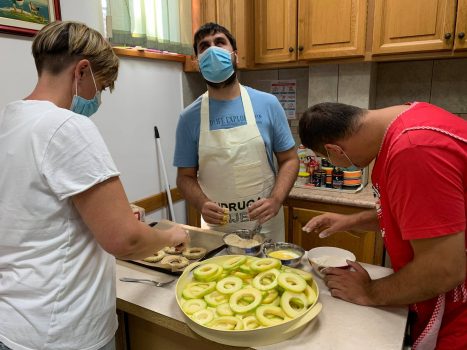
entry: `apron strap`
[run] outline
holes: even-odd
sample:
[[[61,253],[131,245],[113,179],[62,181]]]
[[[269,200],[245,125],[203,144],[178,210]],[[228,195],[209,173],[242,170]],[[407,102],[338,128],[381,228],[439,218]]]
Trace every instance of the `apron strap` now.
[[[256,122],[253,107],[248,93],[245,87],[241,85],[240,84],[240,89],[242,101],[243,106],[245,114],[247,124],[253,125],[257,123]]]
[[[255,125],[256,121],[252,104],[248,93],[245,87],[239,84],[240,88],[241,98],[246,120],[246,125]],[[201,102],[200,125],[200,132],[205,132],[210,130],[209,107],[209,93],[207,90],[202,96]]]
[[[210,130],[209,119],[209,95],[207,90],[202,96],[201,102],[200,121],[200,133],[205,132]]]
[[[438,296],[435,308],[429,321],[427,325],[420,336],[416,340],[412,348],[414,350],[433,350],[436,348],[436,344],[444,313],[445,309],[445,293]]]

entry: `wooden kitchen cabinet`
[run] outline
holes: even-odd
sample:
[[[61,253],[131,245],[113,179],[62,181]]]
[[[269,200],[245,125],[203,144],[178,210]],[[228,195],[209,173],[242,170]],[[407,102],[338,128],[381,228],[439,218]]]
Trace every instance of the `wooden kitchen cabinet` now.
[[[467,37],[466,39],[467,33],[467,0],[458,0],[457,12],[456,21],[456,27],[454,35],[454,49],[453,47],[454,52],[467,50]]]
[[[389,0],[374,0],[373,33],[372,54],[411,53],[416,52],[462,50],[466,49],[465,37],[467,22],[467,0]]]
[[[297,58],[297,0],[255,0],[255,63],[259,63],[263,64],[295,61]]]
[[[364,56],[365,50],[367,0],[255,0],[255,62],[262,64],[286,62],[292,62],[298,60],[303,60],[352,57]]]
[[[301,200],[288,199],[289,221],[289,238],[292,243],[302,246],[306,250],[321,246],[332,246],[342,248],[350,251],[354,253],[358,261],[378,265],[383,265],[383,243],[379,232],[371,231],[346,231],[338,232],[326,238],[320,239],[317,233],[309,233],[302,231],[302,227],[313,217],[329,212],[345,214],[350,214],[368,209],[363,208],[334,204],[327,204],[309,201]]]
[[[252,21],[253,11],[253,3],[249,0],[193,0],[199,7],[199,18],[193,18],[195,24],[193,30],[196,31],[199,26],[208,22],[214,22],[223,26],[229,30],[235,38],[237,43],[238,59],[238,68],[243,69],[252,66],[254,62],[253,43],[253,25]]]

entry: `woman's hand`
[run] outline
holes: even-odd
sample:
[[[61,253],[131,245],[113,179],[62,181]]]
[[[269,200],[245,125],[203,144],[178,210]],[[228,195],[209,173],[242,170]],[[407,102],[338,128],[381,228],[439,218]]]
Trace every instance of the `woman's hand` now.
[[[182,251],[189,245],[190,241],[190,237],[188,231],[185,230],[178,226],[174,226],[166,230],[164,230],[170,238],[172,243],[168,244],[168,246],[170,246],[175,247],[177,251]]]

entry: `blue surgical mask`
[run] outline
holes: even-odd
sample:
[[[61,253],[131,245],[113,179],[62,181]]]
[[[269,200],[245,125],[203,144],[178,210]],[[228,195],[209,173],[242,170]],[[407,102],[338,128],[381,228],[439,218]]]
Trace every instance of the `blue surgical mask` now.
[[[199,67],[202,74],[205,79],[210,82],[215,83],[221,83],[225,81],[229,78],[234,74],[234,68],[231,56],[232,52],[230,52],[222,48],[214,46],[211,46],[198,56]]]
[[[89,117],[95,113],[98,109],[101,103],[101,97],[100,91],[98,91],[96,83],[91,68],[90,68],[93,81],[96,88],[96,92],[95,97],[89,100],[82,97],[78,95],[77,80],[75,84],[75,94],[73,97],[71,106],[70,110],[76,113]]]

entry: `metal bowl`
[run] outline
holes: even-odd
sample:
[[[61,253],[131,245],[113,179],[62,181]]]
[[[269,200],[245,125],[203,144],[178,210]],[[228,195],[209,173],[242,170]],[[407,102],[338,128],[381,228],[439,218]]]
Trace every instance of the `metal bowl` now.
[[[306,251],[301,247],[297,245],[291,243],[281,242],[272,242],[270,243],[265,243],[263,246],[263,254],[268,257],[270,257],[269,253],[276,251],[280,251],[282,250],[294,252],[298,255],[296,258],[285,259],[281,259],[282,265],[287,266],[293,267],[297,266],[300,262]]]
[[[264,234],[246,229],[242,229],[227,233],[223,236],[223,240],[227,247],[228,254],[239,255],[245,255],[256,256],[260,254],[263,243],[267,241]],[[252,239],[253,240],[258,241],[258,244],[253,246],[243,247],[239,245],[235,245],[231,243],[226,241],[226,238],[230,235],[236,235],[243,240],[248,240]]]

